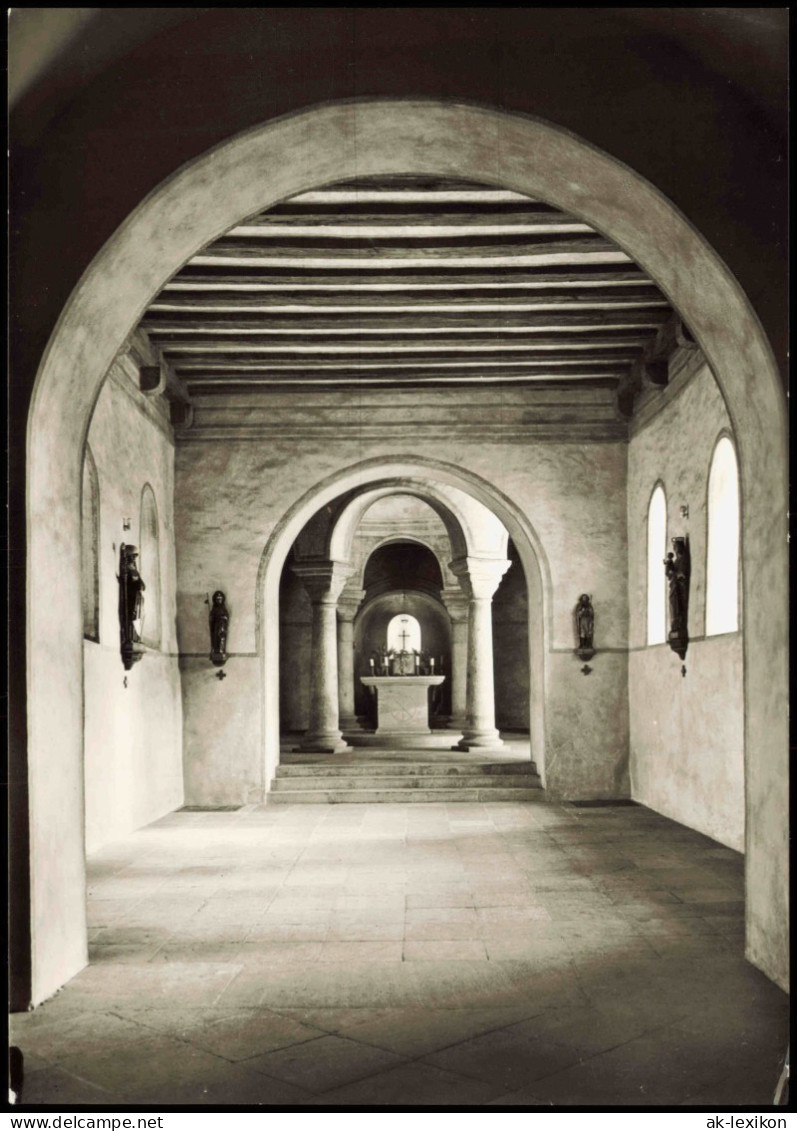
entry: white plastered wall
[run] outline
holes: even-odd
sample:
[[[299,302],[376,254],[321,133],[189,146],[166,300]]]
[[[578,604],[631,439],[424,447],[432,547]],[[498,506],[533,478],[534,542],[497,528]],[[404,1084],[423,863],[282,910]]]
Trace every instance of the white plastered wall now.
[[[153,405],[148,413],[134,385],[135,372],[127,372],[117,363],[102,388],[89,430],[89,442],[96,464],[99,483],[101,523],[98,548],[100,616],[100,642],[84,640],[85,792],[85,847],[88,853],[179,807],[183,797],[182,766],[182,704],[176,649],[175,614],[176,575],[173,527],[174,449],[165,421],[159,422]],[[144,484],[151,487],[157,505],[161,586],[160,599],[161,647],[146,648],[144,657],[126,674],[120,657],[117,578],[120,541],[140,545],[140,504]],[[152,585],[144,595],[144,615],[154,617]],[[147,583],[147,563],[141,559],[142,578]],[[123,531],[123,519],[130,518],[131,530]]]

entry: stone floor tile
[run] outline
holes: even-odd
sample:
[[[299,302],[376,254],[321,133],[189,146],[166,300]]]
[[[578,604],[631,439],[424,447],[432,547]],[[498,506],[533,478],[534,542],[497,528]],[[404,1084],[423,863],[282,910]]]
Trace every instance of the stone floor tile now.
[[[474,1104],[501,1107],[597,1102],[628,1106],[666,1096],[671,1105],[729,1094],[762,1103],[787,1040],[788,999],[743,959],[743,858],[641,806],[614,810],[488,803],[463,805],[285,806],[226,813],[175,813],[89,859],[92,954],[101,958],[33,1013],[12,1017],[13,1033],[40,1093],[95,1107],[112,1100],[322,1107],[397,1103],[445,1107],[472,1095]],[[460,1051],[462,1072],[422,1063],[377,1070],[365,1079],[319,1093],[250,1068],[249,1060],[324,1040],[322,1033],[404,1058]],[[498,1074],[490,1082],[465,1074],[468,1042],[484,1039],[485,1057],[516,1064],[549,1074],[521,1085]]]
[[[403,951],[403,957],[405,961],[447,961],[482,960],[488,957],[484,943],[480,940],[471,940],[411,941],[404,942]]]
[[[441,961],[407,962],[403,964],[404,968],[410,970],[415,980],[418,997],[417,1004],[423,1003],[428,1009],[474,1009],[510,1006],[518,1004],[518,989],[505,971],[504,964],[463,960],[453,963]]]
[[[157,1107],[177,1107],[211,1106],[274,1107],[283,1110],[287,1107],[307,1106],[313,1102],[312,1094],[295,1085],[263,1075],[248,1068],[245,1063],[232,1064],[218,1059],[214,1064],[207,1066],[196,1076],[176,1076],[168,1080],[157,1078],[144,1082],[128,1094],[127,1101],[130,1105],[151,1105]]]
[[[264,965],[279,967],[288,966],[300,968],[318,960],[324,945],[323,941],[253,940],[242,943],[237,954],[237,962],[243,966]]]
[[[527,960],[532,958],[541,965],[547,963],[554,967],[569,961],[570,953],[563,943],[553,941],[545,944],[532,934],[524,933],[519,935],[488,937],[484,942],[488,958],[492,961]]]
[[[537,905],[517,906],[512,906],[498,905],[500,906],[479,907],[477,910],[479,925],[536,922],[549,922],[553,917],[546,907]]]
[[[479,1034],[527,1019],[534,1012],[525,1002],[515,1001],[510,1005],[477,1009],[446,1009],[434,1010],[415,1008],[396,1010],[367,1019],[355,1020],[352,1024],[341,1029],[343,1035],[386,1049],[411,1058],[469,1039]]]
[[[89,962],[93,965],[101,965],[140,964],[153,960],[163,948],[163,944],[156,942],[146,945],[139,943],[106,945],[98,942],[89,944]],[[215,957],[211,957],[209,961],[216,961]]]
[[[332,977],[330,968],[317,964],[309,966],[299,978],[293,971],[260,969],[257,973],[261,990],[259,1003],[275,1010],[285,1007],[302,1008],[391,1008],[419,1004],[419,989],[416,969],[419,964],[372,962],[355,969],[336,963]]]
[[[265,1009],[256,1007],[240,1009],[222,1016],[202,1016],[197,1018],[197,1024],[191,1027],[183,1025],[174,1031],[179,1038],[229,1061],[243,1061],[265,1053],[317,1038],[323,1031],[302,1024],[292,1019]]]
[[[107,1011],[148,1000],[155,1004],[210,1005],[241,969],[235,964],[187,963],[149,964],[141,966],[90,966],[80,973],[69,985],[69,1003],[73,1009]]]
[[[201,939],[182,939],[163,945],[152,953],[149,958],[150,963],[202,963],[225,964],[238,962],[243,943],[239,941],[234,942],[224,941],[219,942],[212,938]]]
[[[246,1063],[247,1069],[259,1072],[272,1078],[283,1080],[317,1094],[372,1075],[400,1063],[402,1058],[391,1052],[339,1036],[327,1034],[311,1041],[250,1059]]]
[[[481,1107],[495,1095],[495,1086],[471,1079],[416,1061],[374,1075],[357,1083],[326,1092],[315,1102],[317,1106],[338,1106],[348,1108],[369,1107]]]
[[[539,903],[539,898],[531,887],[527,883],[509,886],[499,885],[474,885],[472,893],[474,905],[478,908],[531,905]]]
[[[305,1008],[282,1008],[277,1012],[302,1024],[330,1033],[344,1032],[352,1028],[374,1022],[381,1019],[391,1019],[401,1015],[405,1010],[395,1008],[387,1009],[378,1009],[365,1007],[355,1008],[318,1008],[309,1007]],[[365,1040],[365,1043],[376,1043]]]
[[[451,922],[435,920],[418,922],[409,920],[404,924],[404,940],[409,941],[456,941],[476,939],[480,939],[480,927],[477,921]]]
[[[152,1032],[148,1040],[111,1049],[98,1050],[89,1058],[77,1052],[60,1063],[64,1069],[97,1085],[124,1096],[138,1095],[143,1088],[153,1085],[172,1084],[191,1079],[198,1079],[219,1067],[215,1056],[184,1042],[161,1033]]]
[[[356,966],[360,963],[383,962],[402,962],[402,942],[397,940],[387,941],[352,941],[328,940],[321,948],[317,961],[321,964],[331,964],[344,963]]]
[[[321,921],[308,920],[303,922],[287,923],[276,920],[260,921],[252,926],[246,934],[245,939],[246,944],[290,942],[324,942],[330,930],[327,917],[322,917]]]
[[[406,923],[465,923],[475,926],[478,922],[476,910],[472,907],[423,907],[419,908],[408,908],[406,912]]]
[[[496,1087],[502,1092],[508,1092],[527,1085],[531,1082],[579,1062],[579,1051],[573,1047],[535,1038],[529,1031],[533,1029],[533,1021],[524,1026],[496,1030],[427,1055],[423,1058],[424,1062],[466,1076],[482,1080]]]
[[[150,1031],[131,1018],[101,1011],[65,1016],[52,1015],[52,1011],[40,1009],[26,1014],[11,1014],[9,1021],[9,1042],[20,1047],[27,1058],[33,1051],[47,1061],[56,1063],[72,1055],[76,1046],[88,1057],[97,1049],[103,1049],[132,1043],[150,1037]]]
[[[404,920],[390,919],[381,921],[369,921],[366,917],[342,916],[333,918],[326,936],[327,941],[354,942],[401,941],[404,936]]]
[[[58,1066],[52,1066],[35,1070],[26,1069],[23,1087],[23,1099],[24,1109],[30,1106],[47,1105],[57,1108],[77,1106],[93,1106],[108,1108],[125,1100],[122,1096],[97,1085]]]
[[[725,905],[729,903],[737,903],[741,909],[744,903],[744,897],[742,893],[736,893],[729,887],[708,886],[704,887],[696,887],[674,884],[670,889],[678,896],[679,900],[685,903],[698,903],[703,904],[716,903]]]
[[[405,896],[401,893],[384,895],[341,894],[337,897],[334,907],[335,912],[344,914],[351,913],[371,915],[381,919],[388,918],[403,918],[405,910]]]
[[[467,886],[463,885],[463,891],[445,892],[426,891],[418,893],[410,892],[406,897],[406,911],[421,909],[434,908],[464,908],[473,907],[475,902],[473,894],[468,890]]]

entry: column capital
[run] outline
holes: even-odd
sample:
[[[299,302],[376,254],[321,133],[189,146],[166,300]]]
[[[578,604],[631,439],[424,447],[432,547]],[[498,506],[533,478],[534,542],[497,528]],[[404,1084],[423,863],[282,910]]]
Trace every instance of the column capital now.
[[[469,611],[469,598],[462,588],[459,587],[455,588],[444,588],[441,592],[441,599],[453,623],[454,622],[467,622]]]
[[[357,589],[353,590],[344,588],[338,599],[337,612],[339,620],[349,622],[353,621],[365,595],[365,590],[361,589]]]
[[[491,599],[497,589],[501,579],[512,563],[508,558],[486,558],[467,556],[456,560],[450,563],[451,570],[458,577],[461,588],[470,599],[484,600]]]
[[[346,582],[355,570],[348,562],[324,559],[308,559],[291,564],[291,569],[301,580],[313,603],[336,604]]]

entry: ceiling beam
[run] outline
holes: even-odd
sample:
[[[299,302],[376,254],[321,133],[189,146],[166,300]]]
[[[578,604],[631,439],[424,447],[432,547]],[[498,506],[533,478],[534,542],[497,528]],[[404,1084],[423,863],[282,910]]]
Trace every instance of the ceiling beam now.
[[[222,355],[233,357],[242,355],[277,356],[350,356],[354,351],[358,356],[371,355],[413,356],[418,355],[486,353],[497,358],[551,351],[589,351],[622,348],[640,348],[646,344],[649,336],[631,333],[598,338],[586,333],[569,336],[565,334],[540,335],[498,344],[489,340],[480,340],[475,336],[457,341],[435,338],[410,343],[386,340],[377,343],[309,341],[305,339],[270,342],[234,339],[223,341],[210,337],[207,341],[193,340],[159,342],[167,358],[193,356],[203,357]]]
[[[349,376],[328,375],[316,376],[302,374],[292,377],[279,374],[219,378],[211,376],[193,378],[188,382],[193,395],[199,395],[213,391],[220,393],[274,387],[360,387],[365,385],[390,387],[411,385],[421,387],[455,385],[529,385],[562,388],[563,382],[557,374],[546,372],[533,376],[514,374],[502,371],[497,373],[461,374],[446,375],[437,373],[429,375],[414,373],[388,377],[374,373],[364,373],[354,380]],[[576,373],[569,376],[564,384],[614,389],[624,376],[618,371],[596,377],[589,373]]]
[[[399,361],[370,358],[358,361],[345,358],[339,361],[285,362],[279,359],[273,361],[246,359],[209,359],[207,364],[203,361],[189,361],[177,364],[176,369],[186,383],[196,376],[210,375],[220,377],[233,373],[268,374],[272,373],[301,374],[313,372],[348,374],[355,380],[359,374],[367,371],[394,374],[405,372],[462,372],[500,369],[519,374],[538,374],[544,370],[554,370],[563,377],[575,372],[589,372],[593,375],[605,374],[607,370],[627,371],[634,359],[635,351],[607,351],[605,356],[552,354],[530,359],[518,358],[508,359],[478,358],[435,361],[414,358]]]
[[[383,314],[333,317],[299,316],[284,318],[263,316],[256,318],[227,311],[199,317],[192,313],[162,314],[151,311],[141,323],[145,330],[162,338],[172,335],[213,334],[221,336],[248,333],[266,336],[295,335],[350,336],[428,334],[442,333],[512,335],[542,331],[554,333],[601,330],[656,329],[666,321],[669,309],[654,309],[601,312],[565,312],[517,314],[505,314],[498,318],[493,314],[463,316],[440,314],[399,314],[387,318]]]
[[[355,271],[365,268],[378,270],[459,268],[469,266],[481,269],[490,268],[591,264],[628,264],[630,258],[609,241],[597,236],[520,240],[506,243],[466,241],[435,246],[408,246],[406,241],[396,241],[396,246],[368,241],[352,242],[353,246],[342,246],[342,241],[330,241],[329,245],[319,243],[281,242],[221,239],[188,261],[190,266],[217,266],[221,265],[273,267],[292,266],[300,270],[307,267],[334,268]]]
[[[401,204],[469,204],[474,203],[489,207],[501,204],[515,204],[526,206],[537,202],[534,198],[509,190],[469,187],[444,187],[441,180],[436,188],[385,187],[365,186],[345,188],[339,186],[334,188],[309,191],[295,196],[274,208],[301,206],[368,204],[396,203]]]
[[[336,296],[314,293],[293,296],[289,293],[269,293],[233,291],[205,292],[201,291],[165,290],[149,305],[147,316],[166,314],[235,313],[275,315],[329,315],[334,314],[383,315],[438,312],[448,314],[515,314],[549,311],[670,309],[668,300],[654,288],[571,288],[570,292],[532,291],[518,296],[498,297],[490,292],[475,296],[466,291],[460,294],[453,286],[450,292],[439,294],[424,292],[405,294],[374,292],[366,295],[351,293]]]
[[[563,234],[567,233],[596,235],[594,229],[582,221],[563,213],[520,213],[485,215],[479,211],[474,213],[361,213],[347,214],[336,210],[329,213],[268,213],[232,228],[224,239],[275,239],[282,238],[367,240],[374,239],[423,239],[440,240],[452,237],[486,237]]]
[[[359,266],[353,270],[308,269],[276,268],[262,271],[251,265],[246,273],[218,264],[211,264],[211,269],[197,267],[193,260],[162,289],[161,294],[185,291],[247,291],[261,293],[357,293],[361,294],[452,291],[459,292],[477,291],[494,294],[531,292],[544,288],[571,288],[647,286],[652,288],[656,285],[634,265],[554,265],[543,271],[512,265],[497,271],[486,271],[457,264],[446,272],[437,264],[436,269],[417,274],[411,270],[397,269],[380,274],[375,271],[363,274]]]
[[[600,354],[565,354],[553,352],[533,358],[516,357],[500,359],[492,357],[450,358],[442,356],[433,360],[415,357],[405,360],[370,358],[357,361],[347,358],[335,360],[232,358],[218,357],[177,361],[174,367],[185,382],[197,374],[211,374],[222,377],[225,373],[270,373],[274,372],[301,373],[333,371],[350,374],[353,379],[364,371],[380,371],[396,373],[404,371],[425,371],[434,372],[498,369],[520,373],[534,374],[543,369],[554,369],[563,376],[572,371],[588,367],[596,372],[619,367],[625,370],[633,363],[638,351],[632,350],[608,350]]]

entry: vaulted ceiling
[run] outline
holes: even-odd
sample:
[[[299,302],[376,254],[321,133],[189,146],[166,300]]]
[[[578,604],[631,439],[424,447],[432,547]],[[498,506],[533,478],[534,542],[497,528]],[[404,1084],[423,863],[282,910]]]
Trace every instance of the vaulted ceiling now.
[[[666,384],[666,360],[681,331],[667,298],[625,252],[580,219],[522,194],[456,180],[396,176],[347,182],[298,195],[244,221],[193,257],[154,299],[140,324],[159,363],[167,370],[172,388],[192,399],[271,390],[293,391],[422,387],[508,386],[614,390],[622,414],[628,416],[641,371],[655,384]]]

